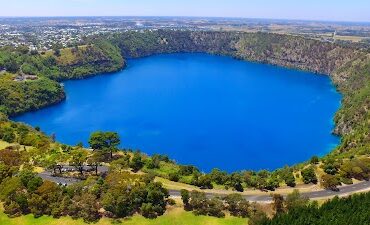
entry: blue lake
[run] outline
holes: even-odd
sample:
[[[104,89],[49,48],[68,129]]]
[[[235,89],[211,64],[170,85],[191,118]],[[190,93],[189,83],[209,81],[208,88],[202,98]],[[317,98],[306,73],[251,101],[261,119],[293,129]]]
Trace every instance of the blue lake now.
[[[229,171],[248,169],[271,169],[304,161],[315,155],[322,155],[330,151],[339,143],[339,139],[331,134],[333,127],[333,116],[340,106],[341,95],[336,90],[327,76],[262,64],[240,61],[227,57],[204,54],[169,54],[129,60],[126,70],[112,74],[106,74],[83,80],[64,82],[67,95],[67,100],[57,105],[34,112],[27,113],[13,119],[40,127],[48,134],[55,133],[58,141],[70,144],[81,142],[87,143],[90,133],[98,130],[119,132],[123,147],[137,149],[149,154],[159,153],[168,155],[179,163],[195,165],[205,172],[215,167]]]

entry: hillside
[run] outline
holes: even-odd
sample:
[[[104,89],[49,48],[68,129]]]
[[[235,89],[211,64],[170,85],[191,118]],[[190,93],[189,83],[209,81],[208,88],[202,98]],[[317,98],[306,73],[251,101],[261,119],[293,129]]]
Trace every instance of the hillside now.
[[[61,49],[59,54],[58,52],[57,55],[54,51],[50,51],[45,54],[44,58],[55,62],[54,66],[57,68],[58,72],[47,75],[52,79],[57,80],[76,79],[80,79],[88,76],[95,75],[101,73],[114,72],[120,70],[124,65],[124,61],[117,47],[113,46],[109,42],[101,41],[96,41],[92,44],[70,48]]]
[[[47,78],[41,78],[35,81],[15,82],[13,80],[13,75],[9,74],[4,75],[0,76],[0,111],[9,115],[15,115],[23,112],[36,110],[44,107],[49,105],[57,103],[65,99],[65,94],[62,87],[58,83],[51,80]]]
[[[109,37],[121,50],[124,57],[141,57],[160,53],[183,52],[204,52],[216,54],[227,55],[246,60],[267,63],[286,67],[290,67],[325,74],[331,74],[342,65],[360,55],[357,49],[347,48],[334,44],[296,36],[262,33],[217,32],[165,31],[167,30],[161,30],[157,31],[147,31],[142,33],[134,32],[127,32]]]
[[[79,79],[102,73],[117,71],[124,67],[124,61],[117,47],[105,41],[95,41],[93,45],[62,49],[39,54],[32,53],[22,47],[18,48],[12,48],[6,47],[0,49],[0,68],[4,68],[8,71],[0,73],[0,111],[12,116],[25,112],[39,109],[43,107],[57,103],[65,99],[65,95],[63,87],[57,82],[68,79]]]

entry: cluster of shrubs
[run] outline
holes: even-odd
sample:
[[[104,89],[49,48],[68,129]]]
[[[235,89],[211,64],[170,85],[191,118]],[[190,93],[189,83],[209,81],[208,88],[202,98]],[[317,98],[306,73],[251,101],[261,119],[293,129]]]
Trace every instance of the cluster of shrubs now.
[[[8,120],[6,116],[0,113],[0,139],[9,143],[17,143],[22,145],[31,146],[38,148],[41,148],[49,145],[51,141],[50,138],[39,132],[39,128],[34,129],[22,123],[15,123]]]
[[[225,187],[225,189],[231,189],[236,191],[243,192],[245,188],[253,188],[265,191],[273,191],[283,183],[290,187],[295,187],[297,179],[301,178],[305,184],[319,184],[327,189],[338,190],[337,186],[343,183],[348,184],[352,184],[352,178],[359,180],[368,180],[370,173],[370,159],[366,157],[353,158],[347,159],[336,159],[328,157],[321,160],[316,156],[312,157],[308,165],[304,165],[299,167],[285,167],[271,172],[266,170],[257,171],[247,171],[235,172],[230,174],[224,171],[218,169],[214,169],[209,173],[201,173],[198,168],[191,166],[177,165],[170,161],[167,156],[156,155],[141,162],[141,166],[147,172],[152,172],[158,176],[162,176],[176,182],[181,182],[197,186],[203,189],[212,189],[216,185],[220,185]],[[156,173],[162,166],[162,161],[171,166],[173,172],[161,173]],[[325,173],[318,178],[316,171],[321,168]]]
[[[237,194],[233,194],[223,197],[218,197],[208,198],[204,192],[194,191],[190,192],[186,190],[181,190],[181,196],[184,206],[185,211],[192,211],[196,215],[204,215],[222,218],[225,217],[225,211],[229,212],[232,216],[245,218],[250,215],[251,207],[248,201],[244,199],[241,195]]]
[[[333,190],[338,190],[337,186],[341,185],[342,183],[347,184],[351,184],[353,183],[352,179],[363,180],[369,180],[370,170],[370,158],[364,157],[362,158],[352,158],[345,160],[341,159],[337,160],[330,158],[323,161],[323,165],[320,166],[326,174],[322,176],[320,181],[322,186],[325,188]]]
[[[243,192],[246,187],[254,188],[262,190],[274,190],[281,185],[279,183],[285,182],[288,186],[295,187],[295,177],[293,173],[293,169],[288,167],[271,172],[266,170],[257,171],[249,171],[235,172],[230,174],[224,171],[218,169],[214,169],[208,174],[199,172],[199,169],[193,166],[176,165],[171,162],[169,162],[174,169],[168,173],[156,173],[156,170],[151,170],[149,166],[144,163],[146,173],[147,172],[154,172],[156,175],[164,177],[172,181],[185,183],[197,186],[203,189],[213,189],[215,185],[223,186],[227,189],[231,189],[236,191]],[[158,163],[157,170],[162,164]]]

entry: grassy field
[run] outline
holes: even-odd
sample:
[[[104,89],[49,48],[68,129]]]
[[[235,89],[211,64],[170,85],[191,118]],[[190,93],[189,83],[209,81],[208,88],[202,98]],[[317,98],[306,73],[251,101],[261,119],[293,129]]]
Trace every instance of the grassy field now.
[[[6,148],[7,147],[17,145],[19,144],[13,144],[0,140],[0,150],[2,150]],[[25,146],[26,150],[29,150],[33,148],[34,147],[29,146]],[[24,147],[23,145],[19,145],[22,150]]]
[[[10,144],[1,140],[0,141],[0,149],[4,149],[10,145]]]
[[[65,65],[69,65],[75,63],[78,59],[78,54],[74,54],[72,51],[72,48],[64,48],[60,50],[60,57],[56,57],[57,60],[59,64]],[[54,56],[54,51],[52,50],[50,50],[45,53],[44,57]],[[87,46],[85,45],[77,47],[80,50],[85,50]]]
[[[210,217],[202,216],[195,216],[190,212],[186,212],[180,208],[176,208],[171,210],[165,215],[153,220],[143,218],[142,216],[135,216],[131,218],[126,220],[122,220],[121,224],[126,225],[247,225],[247,221],[246,219],[231,217],[222,218],[222,219]],[[17,218],[11,219],[6,216],[3,212],[0,212],[0,224],[3,225],[87,225],[81,220],[74,220],[68,217],[63,218],[59,219],[54,219],[50,217],[43,217],[36,219],[31,215],[24,216]],[[102,219],[95,225],[111,225],[113,220],[107,219]]]

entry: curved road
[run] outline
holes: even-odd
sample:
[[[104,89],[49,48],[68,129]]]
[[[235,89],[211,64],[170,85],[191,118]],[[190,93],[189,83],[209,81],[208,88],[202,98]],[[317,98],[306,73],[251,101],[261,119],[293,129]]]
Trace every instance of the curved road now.
[[[364,181],[352,185],[340,186],[337,192],[329,190],[323,190],[311,192],[301,193],[302,195],[307,197],[311,199],[321,199],[330,198],[336,196],[344,196],[358,192],[365,191],[370,191],[370,181]],[[75,183],[82,181],[74,178],[70,178],[58,177],[52,176],[52,172],[45,171],[38,174],[42,179],[65,185],[69,185]],[[266,194],[256,195],[246,195],[241,193],[248,201],[255,202],[268,202],[272,200],[271,196]],[[170,195],[173,197],[181,197],[180,190],[169,190]],[[206,190],[204,191],[208,197],[225,196],[225,194],[218,194],[207,192]],[[98,172],[107,172],[107,168],[103,166],[98,168]]]
[[[329,198],[337,196],[344,196],[356,193],[357,192],[366,191],[370,191],[370,181],[363,181],[365,182],[361,182],[351,185],[342,186],[338,187],[340,191],[323,190],[311,192],[301,193],[301,195],[305,196],[311,199],[322,199]],[[269,195],[244,195],[241,193],[248,201],[255,202],[267,202],[272,201],[272,197]],[[179,197],[181,196],[180,191],[176,190],[170,190],[170,195],[174,197]],[[205,191],[208,197],[222,196],[226,196],[222,194],[207,193],[207,191]],[[285,195],[283,194],[283,196],[287,196]]]

